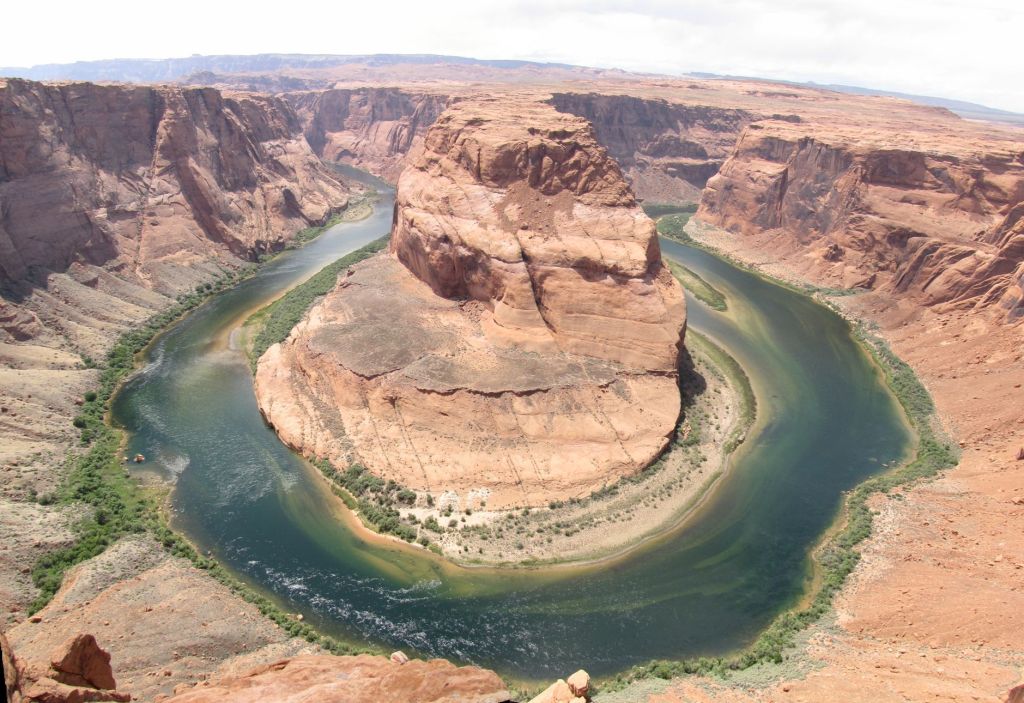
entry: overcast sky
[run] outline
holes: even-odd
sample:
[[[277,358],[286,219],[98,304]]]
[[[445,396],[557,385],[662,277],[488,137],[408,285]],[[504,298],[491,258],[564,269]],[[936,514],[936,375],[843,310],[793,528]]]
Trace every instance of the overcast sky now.
[[[386,0],[331,1],[299,0],[270,4],[186,0],[150,4],[139,0],[52,3],[9,0],[3,11],[5,31],[0,47],[0,67],[110,58],[163,58],[197,54],[258,53],[434,53],[489,58],[527,59],[675,74],[696,71],[849,84],[972,101],[1024,113],[1024,0],[605,0],[517,0],[461,2]]]

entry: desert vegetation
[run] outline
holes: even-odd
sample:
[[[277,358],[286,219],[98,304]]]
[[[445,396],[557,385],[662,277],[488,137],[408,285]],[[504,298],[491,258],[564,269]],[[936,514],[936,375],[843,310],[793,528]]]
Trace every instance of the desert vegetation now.
[[[695,297],[712,308],[719,311],[725,311],[727,307],[725,296],[701,277],[690,269],[670,259],[664,260],[672,273],[684,288]]]
[[[59,590],[67,572],[76,565],[98,555],[121,538],[130,534],[150,534],[172,555],[186,559],[228,587],[289,633],[340,654],[370,651],[321,634],[270,599],[238,580],[213,559],[203,555],[187,540],[169,527],[160,509],[161,490],[141,488],[128,473],[126,458],[122,457],[123,433],[106,423],[111,400],[119,385],[134,369],[136,356],[163,330],[213,295],[232,286],[255,272],[256,266],[251,265],[232,271],[225,271],[222,276],[178,297],[173,305],[121,335],[101,363],[90,360],[91,366],[100,370],[98,388],[84,394],[81,407],[72,422],[80,431],[81,449],[70,452],[66,460],[66,475],[55,493],[38,496],[39,503],[75,506],[83,509],[81,518],[74,527],[75,539],[71,545],[47,553],[38,559],[31,569],[32,579],[39,592],[29,607],[29,613],[39,612]]]

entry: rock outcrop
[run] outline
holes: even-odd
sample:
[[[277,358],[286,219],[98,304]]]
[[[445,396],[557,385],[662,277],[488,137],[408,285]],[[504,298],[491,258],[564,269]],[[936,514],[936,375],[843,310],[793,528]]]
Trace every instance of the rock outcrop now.
[[[427,133],[424,154],[400,178],[390,253],[353,268],[281,345],[274,345],[260,361],[255,382],[262,410],[286,442],[309,455],[326,457],[340,465],[354,461],[420,492],[485,496],[489,508],[536,504],[582,495],[642,468],[661,452],[674,430],[680,408],[676,369],[686,319],[682,291],[663,265],[653,223],[642,213],[615,163],[596,142],[588,122],[533,99],[469,100],[452,105]]]
[[[8,641],[2,632],[0,632],[0,664],[2,666],[5,696],[6,703],[20,703],[21,699],[21,693],[20,676],[17,667],[17,663]]]
[[[116,683],[110,663],[110,654],[101,648],[92,634],[80,634],[73,637],[60,646],[53,654],[51,664],[54,679],[64,684],[102,689],[116,689]]]
[[[95,372],[83,367],[89,358],[100,361],[118,334],[173,303],[174,297],[202,285],[264,252],[280,248],[297,230],[322,221],[347,204],[348,189],[308,146],[295,113],[279,98],[214,90],[77,83],[47,84],[0,78],[0,373],[0,404],[5,410],[0,432],[0,495],[18,497],[51,492],[60,474],[40,470],[53,457],[63,456],[78,434],[71,425],[75,400],[96,384]]]
[[[773,232],[804,252],[804,267],[815,277],[829,279],[841,286],[882,289],[932,305],[999,308],[1009,319],[1024,315],[1024,223],[1024,141],[987,142],[950,136],[914,147],[925,137],[909,138],[899,145],[887,134],[849,127],[835,129],[780,122],[750,124],[719,174],[708,181],[697,217],[743,235]]]
[[[403,665],[396,664],[383,657],[366,655],[349,656],[305,655],[258,668],[242,676],[225,678],[208,685],[201,685],[171,697],[166,703],[298,703],[304,701],[314,701],[354,703],[380,703],[385,701],[427,703],[505,703],[511,700],[510,693],[499,677],[492,672],[472,666],[458,667],[444,660],[413,660]]]
[[[565,680],[559,679],[531,700],[530,703],[587,703],[590,699],[590,678],[586,671],[579,670]]]
[[[44,84],[8,78],[0,83],[0,283],[6,287],[31,278],[37,284],[47,271],[64,272],[74,263],[99,266],[163,292],[180,292],[203,278],[192,267],[227,259],[247,259],[280,246],[290,234],[307,225],[320,222],[346,203],[346,189],[310,150],[294,112],[279,98],[246,94],[223,94],[213,89],[79,84]]]
[[[110,654],[101,648],[92,634],[79,634],[69,638],[53,651],[49,668],[39,669],[30,666],[16,665],[5,640],[0,642],[4,649],[5,676],[8,676],[8,663],[14,676],[8,679],[8,699],[13,703],[80,703],[92,701],[125,702],[131,700],[131,695],[116,691],[116,684],[110,662]]]
[[[399,182],[391,250],[414,275],[446,299],[483,301],[492,313],[484,324],[494,324],[489,333],[540,351],[558,350],[630,364],[639,368],[675,373],[684,316],[681,289],[662,264],[653,222],[641,212],[616,163],[599,147],[589,123],[529,100],[506,100],[457,102],[429,131],[423,158],[404,172]]]
[[[619,163],[637,194],[646,200],[654,202],[697,201],[708,179],[715,175],[730,154],[743,128],[761,116],[746,110],[700,105],[689,105],[627,95],[555,93],[550,101],[557,109],[583,117],[593,124],[597,139]]]
[[[409,160],[418,153],[427,130],[443,110],[448,98],[444,94],[418,92],[393,88],[361,88],[289,93],[282,96],[294,109],[302,122],[306,139],[316,154],[328,161],[350,163],[394,183]]]

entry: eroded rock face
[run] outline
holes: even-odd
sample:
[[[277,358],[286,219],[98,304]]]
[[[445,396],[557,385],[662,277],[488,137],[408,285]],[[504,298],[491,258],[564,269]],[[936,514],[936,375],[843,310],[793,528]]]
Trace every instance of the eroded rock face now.
[[[356,460],[381,476],[425,492],[485,496],[489,508],[539,504],[585,494],[648,464],[665,446],[678,418],[677,362],[686,319],[682,291],[662,265],[652,222],[639,209],[617,166],[595,142],[589,124],[537,100],[463,101],[449,109],[427,133],[425,154],[400,178],[390,253],[356,266],[281,344],[271,348],[259,363],[256,382],[261,409],[285,441],[309,455],[327,457],[340,466]]]
[[[523,100],[473,100],[455,104],[430,129],[423,158],[403,173],[398,188],[391,250],[411,272],[445,298],[483,300],[491,311],[492,335],[541,351],[558,350],[617,361],[645,369],[675,372],[685,311],[680,288],[662,264],[653,222],[641,212],[617,165],[597,143],[588,122],[535,101]]]
[[[47,84],[11,79],[0,82],[0,277],[0,284],[18,283],[36,270],[65,271],[73,263],[103,266],[163,292],[177,292],[195,283],[189,266],[217,259],[247,258],[280,245],[288,235],[305,226],[323,221],[333,210],[346,204],[346,189],[314,155],[302,135],[299,120],[282,100],[266,96],[221,93],[213,89],[80,84]]]
[[[4,673],[7,684],[7,699],[12,703],[82,703],[87,701],[126,702],[132,699],[131,694],[115,691],[116,685],[110,663],[110,654],[101,648],[92,634],[79,634],[69,638],[53,651],[49,667],[44,668],[40,662],[23,664],[15,661],[7,641],[0,634],[0,646],[3,650]]]
[[[697,217],[743,235],[774,231],[809,253],[807,266],[818,269],[811,273],[831,277],[840,285],[885,289],[925,304],[983,308],[995,306],[1011,319],[1024,315],[1024,223],[1024,142],[980,142],[951,135],[942,142],[916,149],[909,138],[899,145],[869,129],[844,128],[834,132],[819,127],[767,122],[749,126],[719,174],[709,180]]]
[[[366,655],[348,656],[306,655],[258,668],[243,676],[225,678],[210,685],[202,685],[168,699],[167,703],[237,703],[319,701],[345,703],[375,703],[387,701],[415,701],[419,703],[504,703],[511,700],[509,692],[499,677],[492,672],[472,666],[457,667],[444,660],[414,660],[402,665],[394,663],[383,657]]]
[[[0,665],[2,665],[4,678],[5,700],[11,703],[21,703],[20,676],[17,668],[17,664],[8,642],[4,634],[0,631]]]
[[[593,124],[597,138],[622,167],[638,195],[651,202],[697,201],[708,179],[716,174],[732,150],[743,128],[761,115],[747,110],[673,103],[663,99],[645,99],[637,96],[575,93],[556,93],[551,100],[558,110],[582,116]]]
[[[427,130],[443,110],[448,98],[443,94],[418,92],[393,88],[361,88],[357,89],[341,89],[289,94],[284,96],[303,122],[306,137],[314,152],[326,160],[351,163],[392,182],[398,178],[410,156],[418,153]]]

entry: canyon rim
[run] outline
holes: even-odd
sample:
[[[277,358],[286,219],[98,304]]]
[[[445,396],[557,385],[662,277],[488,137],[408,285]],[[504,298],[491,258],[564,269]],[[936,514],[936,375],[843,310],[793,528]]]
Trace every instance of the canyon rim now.
[[[81,428],[106,414],[94,396],[121,338],[175,305],[189,306],[258,259],[283,249],[298,232],[326,225],[368,189],[337,166],[350,163],[397,184],[389,249],[348,268],[256,366],[255,385],[261,410],[290,447],[343,468],[357,462],[371,474],[458,510],[546,508],[552,502],[584,498],[655,462],[680,430],[679,364],[687,318],[682,289],[663,262],[654,225],[640,206],[669,205],[695,213],[676,233],[809,291],[867,327],[913,369],[934,401],[936,422],[961,452],[955,468],[871,499],[875,530],[827,615],[809,628],[781,664],[745,678],[685,677],[624,682],[619,692],[585,689],[596,700],[1002,700],[1022,679],[1024,470],[1021,384],[1024,380],[1024,133],[1014,125],[963,119],[947,109],[894,99],[752,80],[661,77],[573,67],[405,60],[393,57],[288,66],[251,61],[173,76],[161,85],[118,82],[4,80],[0,84],[0,486],[0,524],[9,537],[0,554],[4,664],[11,700],[284,700],[315,694],[342,700],[527,700],[479,667],[366,655],[337,657],[306,623],[211,575],[211,565],[151,526],[119,532],[94,552],[74,551],[88,525],[106,525],[105,503],[84,503],[74,467],[96,447],[83,447]],[[67,679],[65,641],[74,633],[95,638],[72,646],[83,671],[101,669],[106,654],[116,682]],[[50,554],[68,555],[51,601],[36,603]],[[126,464],[118,453],[102,480],[125,480]],[[568,689],[570,681],[541,693],[543,702]]]

